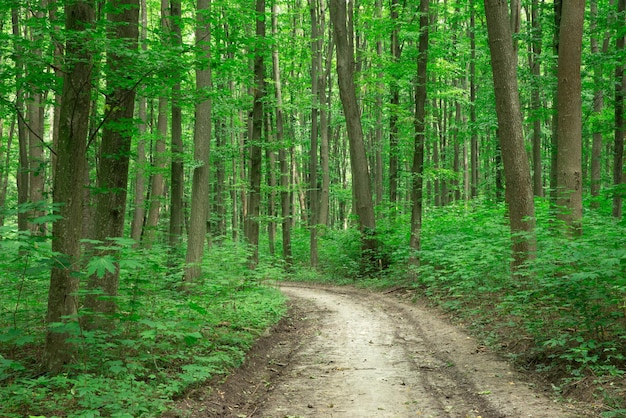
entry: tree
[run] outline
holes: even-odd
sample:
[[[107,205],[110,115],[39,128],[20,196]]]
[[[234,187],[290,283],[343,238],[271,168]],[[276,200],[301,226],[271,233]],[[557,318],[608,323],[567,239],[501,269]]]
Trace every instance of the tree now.
[[[209,156],[212,127],[210,90],[212,81],[210,63],[211,56],[210,37],[210,25],[209,16],[211,4],[210,0],[199,0],[197,5],[196,30],[196,41],[200,50],[196,70],[196,85],[197,99],[195,114],[194,139],[194,153],[195,167],[193,171],[192,187],[191,213],[187,247],[185,276],[184,281],[190,284],[201,275],[201,262],[204,249],[205,236],[207,231],[207,222],[209,202]]]
[[[508,6],[506,0],[484,0],[487,24],[489,48],[491,52],[491,59],[498,125],[498,136],[502,152],[502,157],[506,182],[506,199],[509,209],[509,217],[513,248],[513,268],[518,268],[535,253],[536,245],[534,233],[535,220],[534,203],[530,175],[530,168],[525,150],[518,90],[516,62],[508,13]]]
[[[53,372],[59,372],[63,366],[73,360],[74,351],[68,340],[68,328],[62,324],[77,321],[78,303],[76,294],[79,284],[77,272],[80,265],[80,241],[82,234],[82,222],[83,186],[86,164],[87,138],[92,87],[92,43],[90,30],[94,23],[95,15],[94,10],[95,2],[88,0],[68,3],[65,6],[65,25],[69,35],[66,40],[63,89],[60,113],[59,138],[53,190],[53,200],[59,207],[59,217],[53,224],[52,250],[59,254],[56,263],[52,266],[48,298],[47,327],[44,358],[46,369]]]
[[[419,265],[419,255],[417,255],[421,248],[421,238],[423,198],[424,148],[426,124],[425,118],[427,97],[427,79],[429,23],[429,0],[420,0],[419,14],[420,30],[418,45],[417,72],[417,78],[415,90],[415,101],[416,107],[414,119],[415,131],[415,138],[412,171],[412,183],[411,196],[412,202],[410,246],[415,252],[411,258],[412,264]]]
[[[250,155],[250,165],[249,169],[250,191],[247,204],[248,205],[245,230],[248,243],[252,248],[252,253],[249,262],[250,268],[255,268],[258,262],[259,222],[261,194],[260,185],[261,185],[262,153],[261,149],[263,120],[263,101],[266,94],[264,74],[264,49],[263,44],[265,36],[265,0],[256,0],[256,43],[254,49],[254,79],[252,121],[250,141],[249,145]]]
[[[354,49],[353,40],[349,35],[348,25],[352,25],[353,15],[352,2],[348,3],[350,8],[348,13],[346,2],[341,0],[330,0],[330,13],[337,52],[337,69],[340,97],[345,118],[349,142],[350,162],[352,173],[352,188],[356,213],[362,237],[362,248],[365,258],[374,261],[378,244],[375,234],[376,225],[370,183],[367,158],[363,140],[363,135],[354,79]]]
[[[96,251],[99,256],[114,256],[118,247],[114,240],[123,237],[124,233],[131,138],[135,131],[133,118],[137,80],[127,74],[133,74],[133,59],[138,43],[138,30],[139,0],[110,0],[109,11],[106,18],[112,25],[109,29],[108,36],[113,49],[107,52],[107,91],[105,107],[107,111],[103,127],[98,169],[96,204],[94,223],[95,239],[100,242],[101,249]],[[119,287],[119,265],[112,271],[108,270],[100,277],[95,274],[90,277],[88,285],[91,291],[86,297],[85,304],[92,313],[113,314],[116,309],[115,297]],[[88,325],[98,327],[111,325],[108,321],[95,317]],[[101,290],[105,297],[101,297],[96,289]]]
[[[286,146],[284,143],[284,115],[283,108],[282,87],[280,73],[280,64],[278,46],[275,45],[272,50],[272,74],[273,78],[276,103],[276,139],[279,145],[278,155],[280,170],[280,192],[282,227],[282,244],[283,258],[288,269],[292,267],[293,260],[291,246],[291,194],[289,190],[290,184],[290,168],[288,163]],[[272,1],[272,35],[276,37],[278,29],[278,24],[277,20],[278,12],[276,0]]]
[[[622,193],[619,188],[623,181],[623,173],[624,133],[626,126],[624,115],[624,96],[626,93],[626,85],[625,66],[623,62],[618,59],[615,70],[615,127],[614,150],[613,177],[614,186],[619,190],[614,194],[613,201],[613,216],[620,219],[622,215]],[[617,18],[619,23],[617,27],[621,28],[621,32],[616,41],[616,51],[620,56],[624,50],[626,37],[623,31],[626,20],[626,0],[618,0],[618,13]]]
[[[585,0],[563,1],[559,40],[559,48],[557,78],[557,112],[558,116],[557,127],[557,204],[559,208],[558,217],[576,234],[580,234],[582,230],[582,108],[580,66],[581,68],[582,38]]]

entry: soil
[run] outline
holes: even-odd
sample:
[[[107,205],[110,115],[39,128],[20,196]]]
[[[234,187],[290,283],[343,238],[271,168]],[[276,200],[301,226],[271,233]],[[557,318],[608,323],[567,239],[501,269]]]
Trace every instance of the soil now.
[[[419,301],[413,303],[402,291],[383,294],[356,289],[288,284],[280,284],[281,289],[290,299],[290,314],[257,342],[243,366],[221,381],[190,392],[165,416],[172,417],[457,417],[461,418],[538,417],[590,417],[596,414],[571,403],[561,403],[550,398],[551,391],[530,376],[518,373],[506,361],[482,345],[457,326],[453,325],[440,313]]]

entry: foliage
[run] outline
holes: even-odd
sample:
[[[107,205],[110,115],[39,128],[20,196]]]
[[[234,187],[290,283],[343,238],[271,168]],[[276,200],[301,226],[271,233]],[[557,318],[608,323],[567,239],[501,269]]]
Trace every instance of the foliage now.
[[[187,294],[176,290],[181,278],[172,274],[163,264],[164,249],[138,250],[120,241],[122,263],[120,293],[117,300],[120,309],[113,319],[115,326],[111,331],[87,331],[74,322],[64,326],[77,346],[77,362],[63,373],[56,376],[39,373],[44,331],[45,304],[50,261],[53,257],[46,241],[4,228],[0,254],[1,286],[5,290],[0,297],[0,396],[3,400],[0,415],[4,417],[18,417],[32,415],[81,417],[110,416],[120,417],[153,416],[166,410],[173,397],[181,395],[184,391],[240,364],[254,339],[284,313],[283,297],[274,289],[261,286],[258,279],[245,274],[246,250],[232,243],[216,248],[206,255],[203,267],[206,274]],[[86,271],[107,270],[113,261],[104,258],[86,260]]]

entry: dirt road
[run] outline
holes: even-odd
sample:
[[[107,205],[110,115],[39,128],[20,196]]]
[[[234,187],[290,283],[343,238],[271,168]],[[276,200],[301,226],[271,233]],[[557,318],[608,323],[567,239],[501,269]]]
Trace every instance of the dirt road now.
[[[230,378],[204,402],[205,408],[193,416],[274,417],[509,417],[567,417],[590,416],[575,410],[572,406],[555,403],[533,385],[526,382],[504,362],[457,328],[440,318],[430,309],[398,300],[392,296],[345,288],[309,288],[296,285],[284,285],[280,287],[293,301],[295,312],[287,326],[266,337],[260,348],[241,371]]]

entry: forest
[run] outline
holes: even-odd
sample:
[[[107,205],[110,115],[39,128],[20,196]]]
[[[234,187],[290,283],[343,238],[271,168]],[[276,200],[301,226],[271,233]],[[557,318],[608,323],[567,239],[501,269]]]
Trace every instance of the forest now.
[[[8,0],[0,2],[0,389],[0,416],[157,417],[178,397],[240,364],[256,338],[287,313],[285,298],[271,283],[282,280],[333,283],[376,289],[407,288],[467,325],[489,345],[501,348],[518,367],[543,375],[559,397],[595,402],[603,417],[626,416],[624,377],[626,369],[626,224],[623,219],[624,176],[626,0],[196,0]]]

